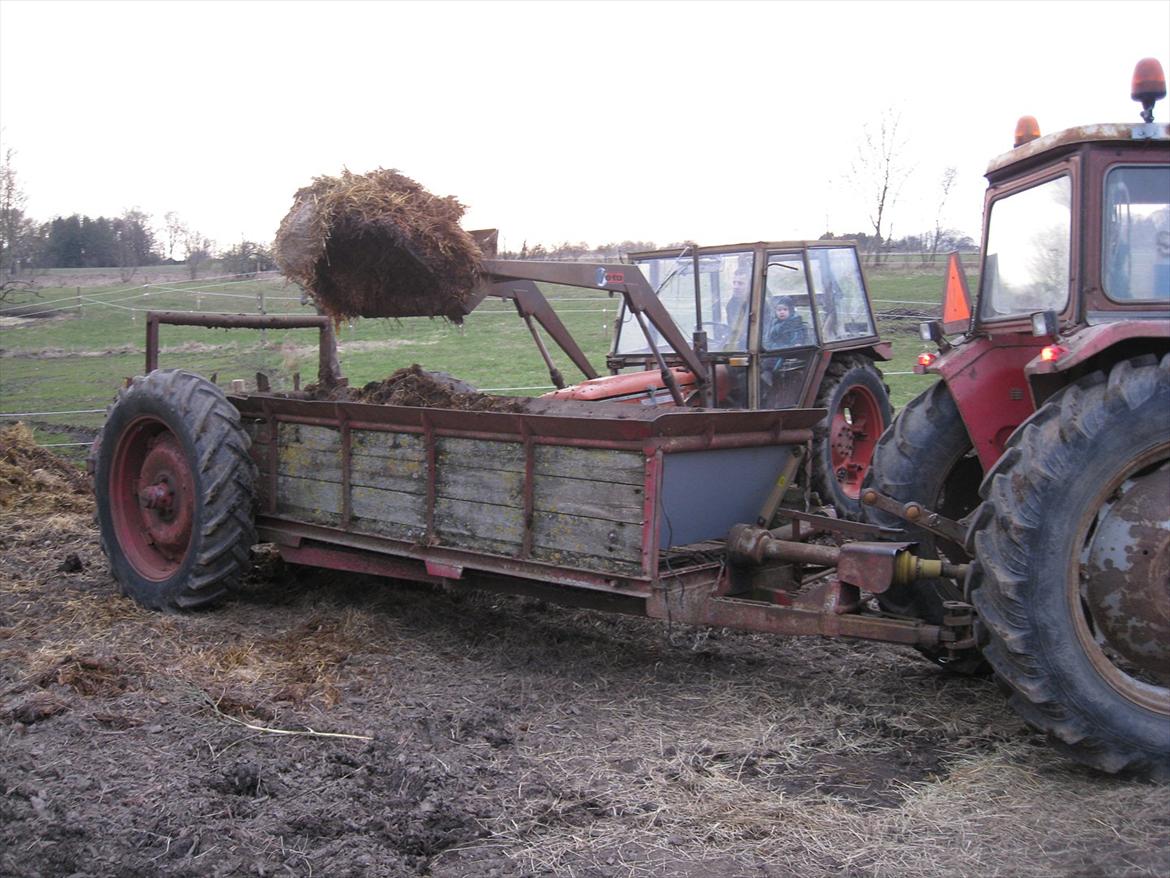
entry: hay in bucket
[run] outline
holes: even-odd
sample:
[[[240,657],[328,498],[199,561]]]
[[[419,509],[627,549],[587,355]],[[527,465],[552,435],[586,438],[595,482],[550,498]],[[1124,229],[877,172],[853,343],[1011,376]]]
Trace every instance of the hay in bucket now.
[[[359,176],[344,169],[339,177],[321,176],[295,194],[294,203],[278,229],[274,245],[274,258],[285,275],[308,291],[324,311],[336,318],[375,317],[442,316],[458,323],[467,312],[466,303],[477,281],[481,252],[471,236],[458,225],[465,208],[453,196],[437,197],[395,170],[382,169]]]

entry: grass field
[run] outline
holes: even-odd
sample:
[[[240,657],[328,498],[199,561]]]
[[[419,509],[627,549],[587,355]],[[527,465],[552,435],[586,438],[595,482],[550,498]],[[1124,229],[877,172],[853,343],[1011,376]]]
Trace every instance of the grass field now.
[[[300,302],[300,291],[274,273],[251,279],[223,278],[185,279],[181,266],[157,269],[129,284],[112,284],[97,271],[60,270],[41,277],[41,290],[0,307],[0,422],[10,422],[17,415],[31,427],[41,444],[59,446],[59,452],[79,460],[104,418],[104,409],[124,379],[142,372],[147,310],[243,313],[313,313]],[[469,316],[461,328],[440,319],[360,320],[341,326],[338,336],[342,369],[353,385],[378,380],[414,362],[430,370],[447,372],[486,391],[530,396],[551,388],[550,379],[523,322],[506,303],[488,302]],[[316,330],[269,331],[225,330],[165,326],[161,332],[161,365],[217,374],[221,383],[266,372],[275,390],[291,389],[294,372],[300,372],[305,383],[316,379]],[[895,406],[902,406],[930,380],[909,372],[922,345],[916,334],[917,320],[907,315],[940,302],[942,265],[932,270],[879,271],[868,277],[883,336],[894,342],[895,359],[884,367]],[[603,365],[620,301],[594,291],[550,286],[544,292],[596,367]],[[580,376],[562,356],[557,364],[570,382]],[[104,286],[77,286],[106,279]]]

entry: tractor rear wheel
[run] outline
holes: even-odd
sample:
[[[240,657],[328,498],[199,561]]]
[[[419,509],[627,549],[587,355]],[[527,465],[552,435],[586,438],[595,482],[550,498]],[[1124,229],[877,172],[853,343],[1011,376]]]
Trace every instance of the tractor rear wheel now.
[[[207,605],[219,599],[248,567],[250,546],[255,542],[253,515],[255,468],[248,454],[249,440],[241,427],[238,413],[217,386],[193,373],[164,369],[136,379],[120,392],[108,416],[94,456],[94,482],[102,547],[124,594],[151,609],[180,609]]]
[[[971,513],[979,502],[978,491],[983,472],[971,440],[947,384],[939,380],[905,406],[877,444],[867,485],[901,503],[914,501],[956,522]],[[924,619],[934,625],[942,622],[944,601],[962,599],[961,593],[949,580],[937,579],[892,587],[878,597],[879,604],[887,612]],[[867,520],[884,527],[903,528],[918,542],[918,555],[928,558],[943,556],[954,564],[969,560],[963,547],[938,537],[874,507],[866,507]]]
[[[815,428],[812,461],[811,485],[824,502],[831,503],[843,519],[861,520],[863,513],[859,500],[861,487],[869,470],[878,439],[892,419],[888,391],[880,371],[868,358],[858,355],[847,355],[831,361],[818,393],[814,406],[828,409],[827,418]]]
[[[1127,771],[1157,779],[1170,780],[1170,429],[1170,354],[1158,363],[1152,356],[1119,363],[1107,375],[1096,373],[1057,393],[1016,431],[980,489],[985,500],[972,522],[967,541],[976,559],[969,580],[985,655],[1010,691],[1011,704],[1022,716],[1082,762],[1108,772]]]

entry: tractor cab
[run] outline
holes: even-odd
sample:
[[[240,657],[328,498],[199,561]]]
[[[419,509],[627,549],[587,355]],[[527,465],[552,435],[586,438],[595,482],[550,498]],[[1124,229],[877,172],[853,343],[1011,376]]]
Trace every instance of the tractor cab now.
[[[1166,92],[1158,62],[1148,59],[1134,72],[1133,97],[1143,103],[1142,123],[1088,125],[1041,136],[1035,118],[1023,116],[1017,126],[1014,149],[992,160],[988,169],[978,298],[972,305],[957,253],[948,268],[943,320],[922,324],[922,340],[936,342],[939,352],[923,352],[915,371],[940,374],[948,387],[985,471],[998,459],[1013,430],[1060,388],[1122,360],[1145,355],[1163,356],[1170,344],[1170,125],[1153,123],[1153,103]]]
[[[694,338],[694,347],[713,368],[715,406],[726,408],[783,408],[811,404],[833,352],[862,349],[878,360],[887,358],[880,343],[855,245],[849,242],[820,241],[814,242],[762,243],[675,249],[630,254],[631,262],[639,269],[679,332]],[[654,370],[656,351],[667,350],[658,328],[644,320],[640,311],[623,302],[607,366],[615,375]],[[657,396],[649,387],[640,401],[651,403],[670,400],[664,391]],[[599,379],[599,389],[606,386],[606,379]]]

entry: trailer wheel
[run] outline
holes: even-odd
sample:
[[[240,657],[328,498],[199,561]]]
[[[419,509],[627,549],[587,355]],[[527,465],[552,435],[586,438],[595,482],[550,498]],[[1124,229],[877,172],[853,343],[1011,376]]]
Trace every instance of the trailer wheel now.
[[[815,406],[828,409],[828,417],[815,428],[812,462],[812,487],[824,501],[832,504],[842,518],[860,520],[863,514],[859,500],[860,490],[869,470],[877,440],[892,419],[888,391],[880,371],[868,358],[856,354],[833,359],[819,389]]]
[[[255,542],[253,515],[255,468],[248,454],[249,439],[241,428],[238,413],[217,386],[193,373],[164,369],[136,379],[119,394],[107,418],[94,458],[94,483],[102,547],[124,594],[151,609],[179,609],[208,605],[220,598],[248,567],[250,546]]]
[[[1053,397],[1018,429],[981,487],[984,502],[970,527],[968,542],[977,558],[970,577],[985,655],[1009,689],[1011,703],[1022,716],[1082,762],[1108,772],[1124,771],[1170,781],[1170,468],[1170,354],[1157,363],[1152,357],[1117,363],[1108,375],[1092,374]]]
[[[954,521],[969,515],[979,503],[978,489],[983,473],[968,433],[947,385],[939,380],[903,408],[877,444],[867,485],[900,502],[916,501]],[[943,601],[963,599],[959,589],[947,579],[934,579],[893,586],[876,598],[885,612],[922,619],[932,624],[940,624],[944,614]],[[904,528],[918,543],[918,555],[935,559],[941,554],[955,564],[969,560],[963,547],[908,524],[903,520],[870,506],[865,511],[868,521],[886,527]],[[932,659],[941,659],[944,653],[927,653]]]

